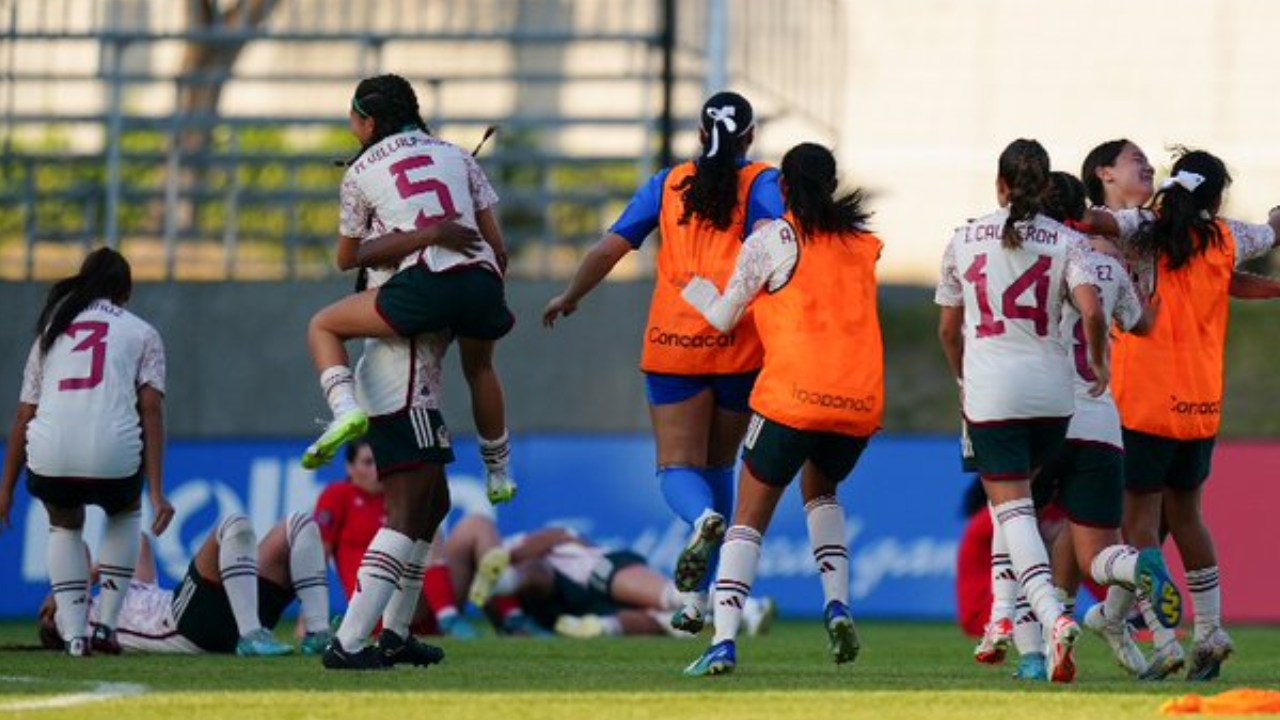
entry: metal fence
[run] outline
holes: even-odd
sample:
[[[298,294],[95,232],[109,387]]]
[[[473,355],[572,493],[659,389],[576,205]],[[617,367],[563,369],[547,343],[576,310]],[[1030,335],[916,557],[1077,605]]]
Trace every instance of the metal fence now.
[[[336,190],[341,171],[333,162],[353,152],[342,107],[358,78],[390,70],[413,80],[432,130],[453,141],[471,143],[492,123],[503,130],[482,161],[499,191],[516,275],[556,278],[571,269],[583,247],[597,237],[658,160],[666,19],[673,18],[672,94],[677,147],[692,150],[692,114],[708,82],[745,88],[762,107],[762,117],[800,117],[818,138],[831,139],[840,114],[840,91],[825,69],[843,61],[842,4],[837,0],[369,0],[0,0],[0,121],[0,278],[47,278],[67,271],[90,243],[122,244],[137,258],[141,277],[155,279],[262,279],[326,277],[336,223]],[[631,269],[643,275],[648,269],[643,260]]]

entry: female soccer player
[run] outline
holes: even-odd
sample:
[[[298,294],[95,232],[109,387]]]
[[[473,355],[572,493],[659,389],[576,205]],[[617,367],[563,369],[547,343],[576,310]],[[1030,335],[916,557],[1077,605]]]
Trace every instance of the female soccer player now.
[[[1046,549],[1038,533],[1029,478],[1062,445],[1074,407],[1070,364],[1059,334],[1063,306],[1070,295],[1084,319],[1086,361],[1095,378],[1089,391],[1096,396],[1105,391],[1109,377],[1106,343],[1107,321],[1086,270],[1086,238],[1041,214],[1049,186],[1049,157],[1035,140],[1015,140],[1000,154],[996,189],[1001,210],[959,227],[943,256],[942,277],[934,300],[942,307],[939,334],[950,367],[962,389],[964,413],[979,470],[997,523],[992,557],[1007,555],[1034,612],[1051,632],[1050,678],[1059,682],[1071,682],[1075,673],[1073,647],[1080,630],[1054,595]]]
[[[1121,337],[1115,345],[1116,399],[1124,429],[1127,500],[1125,529],[1128,540],[1139,548],[1158,548],[1161,511],[1182,556],[1195,610],[1194,644],[1187,679],[1208,680],[1218,676],[1222,662],[1235,650],[1221,623],[1219,576],[1212,537],[1203,520],[1200,500],[1221,418],[1229,296],[1238,282],[1233,273],[1235,266],[1273,250],[1280,225],[1280,213],[1273,212],[1267,225],[1253,225],[1217,217],[1230,177],[1222,160],[1205,151],[1186,151],[1176,158],[1172,176],[1154,196],[1154,212],[1139,209],[1116,212],[1119,235],[1141,260],[1162,310],[1152,333],[1146,337]],[[1157,606],[1168,599],[1152,597]]]
[[[752,416],[747,434],[733,526],[727,532],[715,587],[714,619],[715,633],[711,647],[684,671],[690,675],[713,675],[732,671],[736,665],[735,639],[759,561],[762,538],[785,488],[799,471],[813,551],[825,597],[825,622],[835,663],[854,661],[860,647],[848,605],[849,566],[844,514],[835,494],[838,485],[853,470],[871,435],[879,429],[884,407],[883,352],[877,305],[875,268],[883,243],[866,230],[861,190],[837,196],[836,163],[828,149],[807,142],[791,149],[782,160],[782,184],[787,210],[785,217],[754,232],[745,242],[723,296],[709,279],[694,276],[682,296],[722,333],[731,330],[752,306],[765,354],[765,363],[750,397]]]
[[[671,619],[674,627],[696,633],[702,626],[706,584],[732,508],[734,459],[748,421],[747,399],[762,362],[762,350],[750,315],[731,332],[719,332],[680,299],[680,290],[695,273],[721,284],[728,279],[743,239],[760,224],[780,217],[784,211],[774,168],[745,159],[754,138],[753,109],[746,99],[736,93],[720,92],[704,103],[700,116],[702,154],[697,159],[659,172],[639,191],[609,233],[589,251],[565,291],[548,302],[542,319],[549,328],[561,316],[568,317],[626,254],[638,248],[656,227],[661,235],[656,284],[648,318],[640,367],[645,374],[656,447],[659,484],[670,508],[693,528],[691,539],[678,559],[674,577],[683,592],[702,591]]]
[[[121,605],[138,559],[142,488],[145,481],[154,515],[151,531],[158,536],[166,529],[175,512],[163,493],[165,355],[157,330],[122,307],[132,295],[131,269],[126,259],[113,249],[101,248],[88,254],[77,274],[53,285],[37,323],[38,337],[27,359],[17,415],[10,435],[0,490],[0,523],[7,527],[18,476],[25,464],[30,494],[42,501],[49,515],[48,567],[60,630],[69,655],[84,656],[94,651],[117,655],[121,650],[115,632]],[[99,505],[108,515],[100,552],[101,593],[99,622],[90,639],[87,597],[90,590],[90,572],[82,538],[85,505]]]
[[[415,245],[399,245],[391,257],[402,271],[374,273],[370,283],[377,291],[351,296],[324,309],[313,318],[308,332],[309,344],[334,420],[324,434],[306,451],[303,466],[317,467],[329,462],[344,443],[364,433],[369,418],[357,405],[352,374],[343,341],[357,337],[402,338],[447,331],[456,337],[472,398],[472,407],[493,502],[509,502],[516,490],[509,476],[509,443],[502,386],[493,364],[494,345],[515,324],[504,297],[505,245],[494,208],[498,199],[482,170],[469,154],[429,135],[419,113],[416,95],[408,82],[395,74],[364,79],[357,87],[350,111],[350,128],[364,149],[351,163],[343,182],[338,262],[341,269],[369,264],[378,257],[359,257],[363,240],[392,231],[427,231],[410,237],[426,240]],[[479,233],[485,241],[464,252],[437,240],[459,226]]]

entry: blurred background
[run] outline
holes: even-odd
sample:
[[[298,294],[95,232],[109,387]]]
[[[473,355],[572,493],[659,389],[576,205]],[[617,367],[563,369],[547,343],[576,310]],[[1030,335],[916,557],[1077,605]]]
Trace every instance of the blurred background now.
[[[937,342],[930,286],[952,227],[994,207],[995,156],[1014,137],[1037,137],[1060,169],[1077,172],[1089,147],[1122,136],[1139,143],[1162,173],[1174,144],[1207,148],[1225,158],[1236,180],[1225,214],[1259,222],[1280,198],[1280,148],[1274,140],[1277,5],[1266,0],[1044,0],[97,0],[0,0],[0,304],[12,320],[0,328],[0,378],[13,399],[48,281],[74,272],[87,249],[101,242],[124,250],[140,282],[132,307],[161,330],[169,353],[170,478],[182,515],[160,552],[180,574],[191,546],[223,511],[249,509],[262,530],[286,511],[307,506],[336,468],[317,477],[296,468],[296,458],[326,412],[302,340],[309,315],[351,289],[332,264],[341,161],[358,148],[345,126],[351,94],[360,77],[395,71],[414,83],[425,119],[439,136],[470,149],[492,124],[501,128],[480,159],[502,198],[499,208],[513,258],[507,290],[519,325],[498,351],[516,443],[514,468],[526,494],[499,518],[507,531],[559,520],[649,552],[662,565],[679,537],[652,481],[648,417],[637,363],[656,243],[632,254],[574,316],[551,332],[539,327],[539,312],[652,171],[696,153],[696,112],[709,92],[731,87],[754,102],[759,128],[754,156],[774,163],[797,141],[819,141],[836,149],[845,183],[870,190],[874,229],[884,240],[882,314],[889,360],[887,430],[845,492],[854,517],[855,600],[883,615],[948,617],[964,479],[956,459],[957,406]],[[1267,307],[1236,307],[1224,436],[1213,490],[1231,518],[1254,511],[1245,498],[1275,489],[1255,481],[1280,469],[1280,416],[1271,406],[1280,391],[1271,360],[1280,350]],[[762,568],[765,591],[786,594],[786,612],[817,612],[817,591],[798,508],[790,507],[771,539],[776,565]],[[0,602],[0,616],[20,612],[43,585],[43,511],[24,505],[20,527],[0,537],[4,574],[26,590]],[[471,430],[466,389],[451,359],[445,403],[448,422],[464,438]],[[480,465],[469,444],[452,470],[465,503]],[[1265,525],[1236,521],[1244,548]]]

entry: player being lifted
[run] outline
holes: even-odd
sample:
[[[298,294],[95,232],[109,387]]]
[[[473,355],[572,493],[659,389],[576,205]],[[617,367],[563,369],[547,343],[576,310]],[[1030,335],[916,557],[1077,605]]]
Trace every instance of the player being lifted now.
[[[1107,320],[1088,271],[1086,238],[1041,214],[1049,183],[1049,157],[1038,142],[1019,139],[1010,144],[998,158],[997,191],[1000,210],[959,227],[944,252],[940,283],[934,300],[941,306],[939,335],[950,368],[961,387],[964,416],[994,520],[993,563],[1007,557],[1037,618],[1050,630],[1050,678],[1057,682],[1069,682],[1075,678],[1074,645],[1080,629],[1055,596],[1046,549],[1038,531],[1030,484],[1033,474],[1062,446],[1074,408],[1071,364],[1060,334],[1064,303],[1070,295],[1083,318],[1087,363],[1095,378],[1089,391],[1096,396],[1105,391],[1110,377],[1106,349]]]
[[[113,249],[100,248],[88,254],[77,274],[52,286],[37,324],[37,338],[27,360],[17,414],[9,437],[0,493],[0,526],[8,526],[17,479],[25,464],[30,494],[42,501],[49,515],[48,567],[61,635],[70,655],[83,656],[95,651],[118,655],[120,647],[115,635],[118,615],[138,558],[142,486],[146,482],[154,515],[151,531],[162,534],[174,513],[163,492],[165,355],[157,330],[124,308],[132,293],[131,269],[126,259]],[[99,620],[90,640],[87,599],[90,588],[90,570],[83,546],[84,506],[97,505],[108,514],[100,555],[101,586]]]

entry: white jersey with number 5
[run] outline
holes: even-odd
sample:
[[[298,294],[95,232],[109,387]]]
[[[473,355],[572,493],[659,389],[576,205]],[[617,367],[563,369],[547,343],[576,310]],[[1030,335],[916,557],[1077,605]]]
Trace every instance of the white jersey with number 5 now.
[[[944,253],[941,279],[934,298],[938,305],[964,308],[964,340],[963,369],[965,418],[974,423],[1021,419],[1069,417],[1073,410],[1071,375],[1066,344],[1060,336],[1062,309],[1069,290],[1089,281],[1084,256],[1088,242],[1078,233],[1042,215],[1016,225],[1024,240],[1020,249],[1002,248],[1002,234],[1008,210],[1002,210],[959,227]]]
[[[482,170],[471,155],[453,145],[430,136],[418,129],[393,135],[368,148],[346,172],[341,189],[340,232],[343,236],[366,239],[394,231],[407,231],[450,219],[472,229],[477,229],[476,214],[496,204],[498,199]],[[432,271],[441,271],[460,265],[483,264],[500,274],[499,266],[491,248],[483,242],[474,258],[445,248],[433,246],[404,258],[399,267],[404,268],[421,261]]]
[[[1062,336],[1071,342],[1071,354],[1074,373],[1075,409],[1067,434],[1068,439],[1108,444],[1122,451],[1123,445],[1119,413],[1109,387],[1101,396],[1095,397],[1090,394],[1096,377],[1088,364],[1088,350],[1081,313],[1069,302],[1064,309],[1061,328]],[[1141,320],[1143,312],[1142,304],[1124,266],[1112,257],[1099,253],[1088,253],[1090,281],[1098,290],[1105,317],[1111,318],[1120,330],[1129,331]]]
[[[38,340],[30,352],[24,373],[20,402],[38,406],[27,432],[28,465],[34,473],[50,477],[123,479],[137,472],[141,462],[142,440],[136,391],[146,384],[163,393],[165,385],[165,358],[162,342],[156,330],[132,313],[105,300],[98,300],[80,314],[42,357]]]

